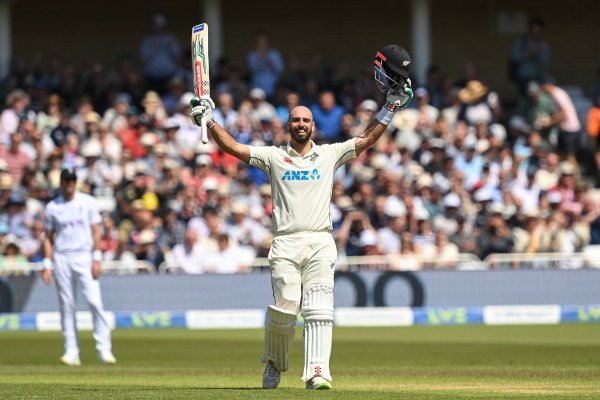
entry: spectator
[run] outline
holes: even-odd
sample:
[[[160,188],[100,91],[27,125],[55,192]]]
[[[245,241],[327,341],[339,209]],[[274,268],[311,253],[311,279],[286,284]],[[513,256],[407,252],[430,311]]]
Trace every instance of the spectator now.
[[[483,260],[489,255],[499,253],[499,254],[510,253],[514,246],[514,238],[503,217],[502,213],[504,207],[499,203],[494,203],[490,208],[490,214],[481,233],[477,239],[478,256]]]
[[[7,95],[6,100],[7,107],[0,114],[0,145],[8,145],[10,142],[10,137],[17,129],[21,116],[25,113],[30,101],[30,96],[23,89],[15,89]]]
[[[168,265],[171,271],[174,270],[180,270],[187,274],[201,274],[205,272],[205,260],[209,254],[204,253],[198,241],[198,234],[194,229],[188,228],[185,234],[185,238],[183,243],[177,244],[173,247],[172,252],[168,258]]]
[[[23,140],[23,133],[16,131],[10,135],[10,144],[8,148],[0,147],[0,159],[3,159],[7,165],[8,171],[16,184],[20,184],[25,172],[26,167],[30,164],[31,160],[21,147]]]
[[[247,65],[250,78],[250,83],[252,87],[259,88],[263,90],[269,99],[273,99],[275,92],[275,88],[284,69],[284,65],[282,57],[278,50],[270,47],[269,35],[264,31],[259,31],[256,36],[256,48],[247,55]]]
[[[234,105],[233,98],[230,93],[223,92],[219,94],[217,99],[218,107],[214,110],[213,115],[216,122],[229,132],[235,135],[237,133],[235,126],[238,116],[238,112],[234,109]]]
[[[218,245],[218,249],[207,256],[206,267],[206,272],[219,273],[234,273],[247,272],[254,261],[255,257],[255,253],[252,248],[245,246],[232,246],[228,234],[220,234],[215,237]]]
[[[321,140],[328,142],[334,142],[338,140],[341,132],[341,123],[345,110],[340,106],[336,104],[336,99],[334,93],[330,91],[324,91],[319,96],[319,104],[313,104],[310,108],[313,114],[315,123],[317,130],[317,137]]]
[[[0,258],[0,276],[7,272],[11,275],[25,275],[29,273],[28,259],[21,253],[18,243],[13,239],[9,239]]]
[[[543,129],[556,124],[559,128],[558,141],[558,148],[562,154],[562,158],[570,161],[573,165],[577,165],[577,160],[576,156],[580,148],[581,136],[581,125],[574,105],[570,97],[566,91],[555,84],[552,78],[546,77],[542,83],[542,88],[544,92],[550,95],[555,105],[555,112],[546,120],[541,123],[541,128]]]
[[[541,19],[536,17],[530,19],[528,25],[528,33],[515,41],[512,48],[510,58],[509,76],[517,85],[522,93],[525,93],[528,82],[534,80],[538,81],[546,75],[550,60],[550,47],[547,41],[543,37],[545,26],[545,22]]]
[[[594,157],[596,168],[597,185],[600,187],[600,94],[599,92],[593,100],[594,101],[593,105],[588,112],[587,117],[587,132],[591,140]]]
[[[152,24],[152,29],[143,39],[140,45],[140,56],[146,81],[149,88],[156,91],[160,94],[164,94],[168,81],[176,74],[181,55],[181,47],[177,38],[170,33],[166,32],[167,20],[163,15],[158,14],[153,17]]]

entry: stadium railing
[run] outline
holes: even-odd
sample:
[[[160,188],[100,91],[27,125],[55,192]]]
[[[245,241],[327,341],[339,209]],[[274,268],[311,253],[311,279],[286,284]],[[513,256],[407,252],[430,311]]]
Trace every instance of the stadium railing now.
[[[449,257],[432,257],[428,258],[415,256],[392,255],[340,257],[336,263],[336,269],[340,271],[375,270],[402,270],[406,271],[437,270],[481,271],[496,269],[563,269],[600,268],[600,246],[590,246],[581,252],[568,254],[558,253],[520,253],[492,254],[482,260],[473,254],[463,253]],[[102,261],[102,269],[104,274],[117,275],[130,275],[142,273],[153,274],[183,274],[183,270],[177,265],[172,262],[163,262],[157,270],[150,262],[135,260]],[[0,266],[0,276],[19,276],[28,275],[42,270],[42,263],[20,263]],[[269,271],[270,266],[267,258],[256,258],[249,272]]]
[[[153,274],[157,272],[152,263],[146,261],[136,260],[114,260],[110,261],[102,261],[102,274],[121,275],[131,275],[141,273]],[[43,270],[43,267],[41,263],[15,263],[13,264],[0,266],[0,276],[23,276]]]

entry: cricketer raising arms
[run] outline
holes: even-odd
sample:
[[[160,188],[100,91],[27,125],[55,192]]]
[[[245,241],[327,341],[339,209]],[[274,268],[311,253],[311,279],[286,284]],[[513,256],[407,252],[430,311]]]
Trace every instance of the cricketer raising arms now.
[[[263,362],[267,364],[263,376],[263,389],[276,388],[280,382],[280,373],[288,369],[288,355],[293,339],[297,315],[300,310],[304,318],[304,371],[302,379],[308,389],[331,389],[332,378],[329,365],[332,344],[334,267],[338,255],[332,234],[330,207],[334,173],[337,169],[375,143],[385,131],[396,110],[406,107],[412,98],[411,83],[409,77],[410,56],[401,46],[388,45],[378,52],[373,64],[376,83],[386,95],[386,103],[362,135],[341,143],[317,145],[311,139],[315,126],[311,112],[307,107],[297,106],[291,110],[287,124],[291,137],[288,146],[255,147],[239,143],[212,119],[213,102],[207,95],[192,100],[192,120],[199,126],[204,119],[214,140],[221,149],[244,162],[259,168],[269,176],[273,198],[273,224],[274,238],[269,255],[272,287],[275,303],[267,308]]]
[[[79,287],[92,313],[93,319],[93,333],[100,362],[106,364],[116,364],[116,359],[112,353],[111,334],[102,303],[100,285],[97,279],[101,273],[100,230],[101,218],[94,198],[76,190],[76,171],[71,168],[66,168],[61,171],[60,180],[60,195],[46,205],[46,235],[44,241],[44,268],[42,275],[45,284],[51,284],[53,272],[57,287],[65,352],[59,361],[70,366],[80,366],[80,362],[75,313],[76,309],[75,304],[76,294]]]

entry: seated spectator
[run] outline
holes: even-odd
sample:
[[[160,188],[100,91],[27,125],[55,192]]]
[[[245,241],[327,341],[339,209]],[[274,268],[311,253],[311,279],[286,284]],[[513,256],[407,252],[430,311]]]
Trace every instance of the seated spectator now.
[[[228,234],[219,234],[216,238],[218,246],[217,250],[212,252],[207,255],[206,264],[206,272],[215,273],[231,273],[248,272],[250,267],[254,263],[255,255],[255,251],[251,247],[245,246],[231,246]]]
[[[390,258],[390,270],[413,271],[422,270],[422,260],[421,256],[416,249],[415,246],[412,233],[406,231],[401,234],[401,250],[399,254],[393,254]]]
[[[11,275],[27,275],[30,271],[27,258],[21,253],[19,245],[18,245],[15,237],[11,239],[8,239],[2,255],[0,255],[0,275],[10,274]]]
[[[209,253],[204,252],[198,240],[198,235],[195,229],[187,228],[185,235],[184,243],[176,244],[167,258],[170,271],[176,271],[180,270],[187,274],[201,274],[205,272],[205,260],[209,257]]]

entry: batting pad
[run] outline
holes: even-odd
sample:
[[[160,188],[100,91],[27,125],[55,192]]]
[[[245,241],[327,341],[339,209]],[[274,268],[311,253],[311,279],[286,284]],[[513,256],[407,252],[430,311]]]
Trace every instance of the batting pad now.
[[[267,310],[265,325],[265,352],[262,359],[264,363],[271,361],[276,368],[282,372],[288,370],[288,355],[294,339],[295,329],[294,329],[297,317],[295,313],[270,305]]]
[[[334,316],[333,301],[333,288],[325,286],[317,286],[310,289],[304,296],[302,303],[302,311],[305,325],[304,338],[305,362],[304,374],[302,380],[307,381],[315,376],[319,376],[331,382],[332,379],[329,368],[329,362],[332,344],[332,328]]]

